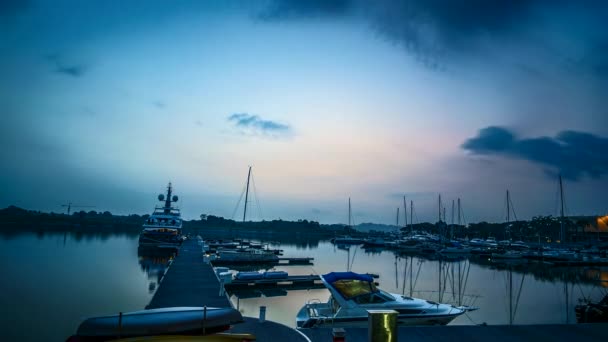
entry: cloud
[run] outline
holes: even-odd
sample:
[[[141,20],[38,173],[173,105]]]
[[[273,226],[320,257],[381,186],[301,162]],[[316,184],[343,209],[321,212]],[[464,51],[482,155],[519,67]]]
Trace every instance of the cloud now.
[[[583,177],[599,178],[608,173],[608,138],[600,137],[589,133],[573,131],[562,131],[554,137],[520,138],[506,128],[492,126],[480,130],[477,136],[466,140],[461,147],[465,150],[477,155],[493,155],[525,160],[544,165],[548,173],[553,174],[558,171],[568,180],[579,180]]]
[[[198,127],[203,127],[203,122],[200,120],[196,120],[195,123],[195,125],[200,126]]]
[[[608,36],[605,32],[603,23],[608,22],[608,1],[592,0],[579,3],[563,0],[521,0],[499,1],[477,0],[460,1],[442,0],[381,0],[375,1],[359,0],[309,1],[287,0],[274,0],[257,16],[262,20],[270,22],[309,19],[338,19],[349,18],[361,21],[381,37],[403,47],[424,64],[434,69],[463,57],[479,57],[480,51],[488,47],[488,42],[501,46],[510,46],[514,42],[537,47],[555,43],[558,49],[548,49],[550,54],[557,53],[556,58],[567,59],[574,55],[578,59],[595,59],[592,49],[608,44]],[[606,66],[600,61],[599,65],[584,65],[591,70]],[[526,55],[527,60],[541,57]],[[556,34],[561,35],[559,39],[552,41]],[[570,45],[561,43],[571,41]]]
[[[159,109],[163,109],[167,106],[166,105],[164,102],[160,101],[155,101],[151,104],[154,104],[152,105]]]
[[[53,64],[55,68],[54,71],[58,73],[73,77],[80,77],[84,75],[89,69],[83,65],[71,65],[64,63],[59,55],[47,55],[47,60]]]
[[[228,121],[235,125],[235,127],[239,128],[243,134],[250,135],[260,135],[276,137],[284,137],[290,135],[291,131],[291,127],[288,125],[269,120],[265,120],[258,116],[245,113],[236,113],[228,116]]]

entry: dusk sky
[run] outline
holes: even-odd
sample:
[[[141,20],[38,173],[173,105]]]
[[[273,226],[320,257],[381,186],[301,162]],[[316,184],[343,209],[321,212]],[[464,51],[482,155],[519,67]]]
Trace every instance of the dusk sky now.
[[[608,1],[518,1],[367,0],[267,1],[0,1],[0,207],[15,205],[29,209],[60,212],[64,203],[96,206],[93,210],[122,214],[151,212],[168,181],[173,182],[185,218],[196,218],[203,213],[231,218],[245,182],[248,166],[252,165],[259,208],[253,207],[251,219],[311,219],[326,223],[347,222],[348,198],[352,198],[355,222],[395,223],[395,208],[413,199],[418,221],[437,221],[437,194],[442,193],[450,220],[452,200],[461,197],[467,222],[505,220],[505,190],[509,188],[518,218],[527,219],[537,215],[557,215],[557,174],[563,174],[567,215],[608,213]]]

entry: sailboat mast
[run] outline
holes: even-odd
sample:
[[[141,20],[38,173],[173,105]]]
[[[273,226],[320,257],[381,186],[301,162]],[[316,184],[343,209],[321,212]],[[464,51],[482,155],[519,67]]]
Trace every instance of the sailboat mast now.
[[[348,209],[348,225],[350,229],[351,227],[351,218],[352,214],[351,213],[351,200],[349,196]]]
[[[442,207],[441,202],[441,194],[439,194],[438,199],[438,206],[439,222],[443,221],[442,220],[442,218],[441,207]]]
[[[398,228],[399,224],[399,209],[401,208],[397,207],[396,221],[396,225]]]
[[[410,203],[410,231],[413,235],[413,200],[411,200]]]
[[[243,218],[243,222],[245,222],[246,218],[247,207],[248,199],[248,195],[250,182],[251,170],[251,166],[249,166],[248,174],[247,178],[245,200]]]
[[[510,221],[510,196],[508,188],[506,191],[507,210],[507,215],[506,220],[508,224]]]
[[[407,205],[405,196],[403,196],[404,212],[404,226],[406,229],[408,224],[407,219]]]
[[[458,209],[458,224],[460,227],[461,223],[461,201],[459,197],[457,201]]]
[[[566,235],[564,227],[564,207],[563,186],[562,177],[560,173],[559,177],[560,197],[561,202],[560,217],[560,240],[563,242],[567,241],[566,240]]]
[[[455,202],[456,201],[452,200],[452,206],[451,219],[451,223],[450,238],[453,239],[454,237],[454,232],[455,214]]]

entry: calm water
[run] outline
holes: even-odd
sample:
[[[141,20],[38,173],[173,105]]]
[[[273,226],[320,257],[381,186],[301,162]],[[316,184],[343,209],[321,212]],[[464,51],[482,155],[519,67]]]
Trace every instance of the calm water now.
[[[41,341],[61,341],[74,332],[81,321],[87,317],[143,309],[154,293],[159,275],[168,261],[169,257],[137,255],[137,236],[122,236],[79,238],[69,235],[37,235],[0,236],[0,264],[4,277],[0,284],[0,299],[1,327],[6,340]],[[503,266],[479,259],[448,262],[411,257],[397,257],[390,250],[367,253],[361,248],[352,248],[348,251],[335,248],[331,243],[322,242],[299,246],[284,244],[274,246],[283,249],[286,256],[315,258],[315,266],[276,267],[292,274],[318,274],[346,270],[349,258],[353,271],[379,274],[380,287],[391,292],[410,294],[419,297],[453,303],[472,304],[481,309],[458,318],[451,324],[509,324],[511,311],[514,324],[553,323],[575,322],[573,307],[581,297],[600,298],[606,291],[601,284],[608,285],[608,270],[596,268],[576,269],[558,269],[545,266]],[[231,299],[244,315],[257,316],[261,305],[267,306],[267,318],[293,327],[297,311],[307,301],[313,299],[327,300],[329,294],[326,289],[261,294],[256,292],[232,295]],[[509,306],[509,293],[513,303]]]

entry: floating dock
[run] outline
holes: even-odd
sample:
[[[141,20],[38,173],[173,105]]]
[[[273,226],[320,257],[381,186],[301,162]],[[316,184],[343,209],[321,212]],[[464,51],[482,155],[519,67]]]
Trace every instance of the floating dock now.
[[[211,262],[214,266],[227,265],[237,265],[241,264],[254,265],[271,265],[275,266],[280,265],[311,265],[314,258],[310,257],[296,257],[292,258],[286,257],[281,257],[273,261],[254,261],[245,259],[241,260],[231,260],[227,261],[220,258],[212,259]]]
[[[276,287],[287,290],[292,290],[326,288],[318,275],[300,275],[298,276],[287,276],[286,278],[278,279],[269,279],[243,280],[235,279],[228,283],[224,284],[224,288],[228,291],[250,290],[260,288]]]

